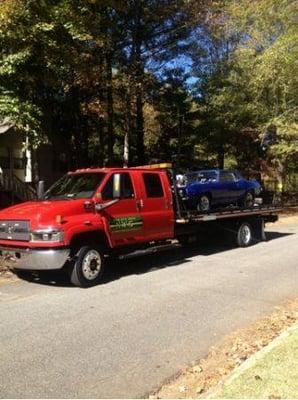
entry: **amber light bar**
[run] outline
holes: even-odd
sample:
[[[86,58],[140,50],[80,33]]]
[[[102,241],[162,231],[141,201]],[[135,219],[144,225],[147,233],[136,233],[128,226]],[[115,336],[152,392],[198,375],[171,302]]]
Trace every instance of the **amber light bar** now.
[[[152,164],[140,166],[135,167],[133,168],[144,169],[171,169],[172,167],[172,163],[160,163],[158,164]]]

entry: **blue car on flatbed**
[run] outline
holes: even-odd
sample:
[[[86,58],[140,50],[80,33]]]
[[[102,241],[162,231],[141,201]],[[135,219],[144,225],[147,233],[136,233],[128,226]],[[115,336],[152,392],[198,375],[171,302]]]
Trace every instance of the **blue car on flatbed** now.
[[[237,170],[213,169],[189,172],[185,175],[186,181],[184,188],[179,190],[187,203],[189,208],[202,212],[208,212],[213,206],[225,206],[233,204],[246,208],[254,207],[255,197],[259,195],[261,191],[261,184],[255,180],[246,180]]]

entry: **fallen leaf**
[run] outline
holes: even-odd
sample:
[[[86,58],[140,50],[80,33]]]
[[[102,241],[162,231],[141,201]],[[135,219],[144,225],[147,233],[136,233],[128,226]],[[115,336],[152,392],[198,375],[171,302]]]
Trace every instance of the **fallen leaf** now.
[[[198,386],[195,391],[197,393],[195,394],[199,394],[203,393],[204,389],[203,387],[199,386]]]
[[[203,371],[201,370],[203,370],[201,366],[195,366],[192,368],[192,372],[195,373],[199,373]]]

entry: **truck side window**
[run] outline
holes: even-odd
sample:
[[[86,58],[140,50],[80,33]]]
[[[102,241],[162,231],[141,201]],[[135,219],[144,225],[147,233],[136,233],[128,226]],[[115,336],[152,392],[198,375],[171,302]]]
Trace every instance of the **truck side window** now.
[[[130,175],[127,173],[122,173],[120,179],[120,198],[123,199],[129,199],[134,198],[134,191]],[[114,199],[113,194],[113,183],[114,175],[115,174],[111,175],[102,191],[102,199],[105,200],[110,200]]]
[[[148,198],[155,198],[164,197],[164,195],[160,177],[159,174],[153,173],[143,173],[143,178],[145,186],[146,194]]]
[[[121,198],[127,199],[132,198],[134,198],[134,191],[130,175],[128,173],[124,173],[122,174],[121,175]]]

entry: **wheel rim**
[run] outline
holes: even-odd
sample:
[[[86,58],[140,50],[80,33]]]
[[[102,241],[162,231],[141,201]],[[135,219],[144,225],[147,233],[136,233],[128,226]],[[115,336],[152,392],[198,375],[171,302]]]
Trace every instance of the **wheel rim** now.
[[[251,231],[249,226],[248,225],[244,225],[241,227],[240,234],[242,242],[246,245],[250,242],[251,238]]]
[[[199,207],[199,211],[208,211],[210,207],[210,201],[208,197],[209,196],[202,196],[200,199],[198,209]]]
[[[101,264],[102,266],[101,258],[100,254],[95,250],[91,250],[86,253],[86,254],[83,259],[82,264],[82,272],[84,277],[88,280],[94,280],[99,274],[101,270]]]
[[[247,193],[246,197],[246,201],[245,202],[247,207],[249,207],[253,206],[254,197],[253,197],[252,193],[248,192],[250,193]]]

